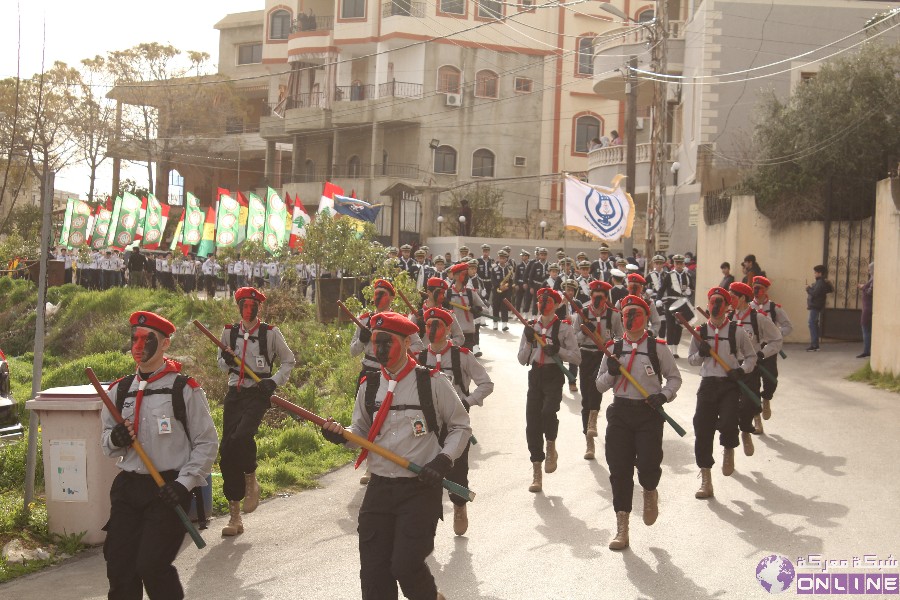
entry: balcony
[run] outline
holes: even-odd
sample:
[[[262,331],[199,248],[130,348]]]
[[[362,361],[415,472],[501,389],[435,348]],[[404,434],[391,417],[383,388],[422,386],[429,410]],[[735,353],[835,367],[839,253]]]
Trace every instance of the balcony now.
[[[371,84],[366,85],[360,84],[356,84],[348,86],[336,86],[333,97],[334,101],[349,101],[353,102],[374,99],[375,95],[375,86]]]
[[[310,16],[305,14],[301,14],[292,22],[291,33],[301,33],[321,31],[332,31],[334,28],[334,18],[332,15],[326,16]]]
[[[424,18],[426,8],[424,2],[411,2],[408,0],[395,0],[382,3],[382,18],[387,18],[393,16],[402,16]]]
[[[620,173],[624,174],[626,170],[626,145],[618,145],[599,148],[590,151],[588,155],[588,162],[589,180],[595,184],[608,186],[615,175]],[[636,144],[636,178],[635,185],[636,191],[649,186],[649,168],[651,160],[652,144],[648,143]],[[666,144],[666,161],[677,154],[677,144]]]

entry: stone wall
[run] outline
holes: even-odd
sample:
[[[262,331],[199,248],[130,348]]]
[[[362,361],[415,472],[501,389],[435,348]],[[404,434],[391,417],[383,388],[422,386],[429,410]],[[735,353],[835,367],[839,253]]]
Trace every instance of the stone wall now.
[[[873,309],[873,333],[871,353],[871,365],[874,370],[900,377],[900,314],[894,305],[900,295],[900,277],[898,271],[898,257],[900,257],[900,178],[882,180],[877,186],[875,237],[875,279]]]

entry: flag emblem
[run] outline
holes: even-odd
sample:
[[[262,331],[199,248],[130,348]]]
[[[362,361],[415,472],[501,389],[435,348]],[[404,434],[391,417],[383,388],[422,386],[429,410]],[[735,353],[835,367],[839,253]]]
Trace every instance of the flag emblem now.
[[[566,229],[578,231],[596,239],[615,241],[623,237],[630,236],[635,214],[634,204],[631,196],[618,186],[625,177],[618,174],[613,180],[610,188],[597,185],[590,185],[570,176],[565,178],[565,217]]]
[[[191,225],[198,226],[202,224],[203,220],[203,216],[202,211],[191,211],[188,216],[188,220]]]

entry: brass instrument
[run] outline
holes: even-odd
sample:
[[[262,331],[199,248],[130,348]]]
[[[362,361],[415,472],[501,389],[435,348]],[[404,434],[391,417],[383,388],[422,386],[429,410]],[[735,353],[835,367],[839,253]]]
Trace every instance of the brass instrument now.
[[[510,280],[514,275],[515,271],[515,267],[510,267],[508,274],[504,277],[497,289],[498,293],[503,293],[509,288],[510,284]]]

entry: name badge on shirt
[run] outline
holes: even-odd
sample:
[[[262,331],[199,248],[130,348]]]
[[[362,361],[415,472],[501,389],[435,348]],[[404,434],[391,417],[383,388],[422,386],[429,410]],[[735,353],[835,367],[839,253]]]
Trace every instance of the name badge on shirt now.
[[[646,364],[645,366],[645,370],[648,377],[650,377],[655,376],[655,372],[651,364]]]
[[[260,369],[266,368],[265,367],[265,362],[264,357],[260,356],[256,356],[256,367]]]
[[[165,434],[170,434],[172,431],[171,417],[165,417],[158,418],[158,432],[160,435]]]
[[[428,432],[426,425],[424,421],[421,417],[415,417],[410,419],[412,429],[414,437],[420,437],[425,436]]]

